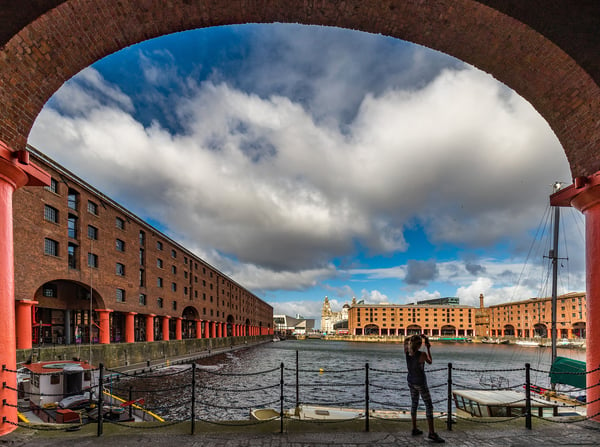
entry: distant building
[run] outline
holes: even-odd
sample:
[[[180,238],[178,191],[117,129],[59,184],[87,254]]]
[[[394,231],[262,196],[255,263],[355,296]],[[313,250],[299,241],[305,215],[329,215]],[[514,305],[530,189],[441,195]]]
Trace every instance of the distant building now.
[[[354,335],[403,336],[415,334],[424,334],[433,336],[468,337],[475,335],[475,307],[455,304],[447,305],[373,304],[356,304],[351,307],[348,314],[349,334]]]
[[[478,320],[478,335],[496,337],[505,337],[528,338],[534,337],[551,338],[552,312],[552,297],[536,298],[483,307],[483,295],[480,295],[480,311],[481,316]],[[569,339],[576,338],[586,338],[586,295],[582,292],[561,295],[557,297],[557,313],[556,317],[557,337]]]
[[[551,338],[552,298],[534,298],[484,307],[484,298],[481,294],[479,308],[457,304],[419,304],[415,305],[379,304],[353,304],[348,311],[348,331],[352,335],[403,336],[415,334],[424,334],[432,336],[455,337],[534,338]],[[557,313],[556,317],[557,337],[566,339],[586,338],[586,293],[569,293],[557,297]]]
[[[286,315],[274,315],[274,329],[276,333],[286,335],[293,335],[291,334],[303,335],[314,330],[315,320],[313,319],[306,319],[299,315],[293,317]]]
[[[443,298],[439,298],[424,300],[417,301],[417,305],[459,305],[460,301],[458,297],[441,297]]]
[[[322,309],[321,330],[324,333],[333,333],[340,330],[348,330],[348,311],[351,306],[346,303],[344,304],[341,311],[333,312],[329,300],[326,295]],[[352,302],[352,306],[356,305],[356,298],[353,297]]]

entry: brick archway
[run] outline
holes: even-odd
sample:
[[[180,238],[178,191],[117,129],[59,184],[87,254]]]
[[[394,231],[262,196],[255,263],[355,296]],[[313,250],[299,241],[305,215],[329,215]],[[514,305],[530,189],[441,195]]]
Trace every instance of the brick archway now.
[[[125,0],[100,3],[88,0],[46,0],[29,7],[31,15],[20,20],[34,20],[12,36],[5,36],[6,43],[0,52],[0,139],[12,150],[23,149],[34,121],[44,104],[65,81],[94,62],[127,46],[155,37],[184,30],[228,24],[288,22],[342,27],[387,35],[427,46],[454,56],[492,74],[528,100],[549,123],[561,142],[568,158],[573,176],[589,175],[600,170],[600,158],[594,156],[600,140],[600,127],[595,124],[600,112],[600,89],[586,71],[556,45],[523,23],[483,4],[482,0],[430,0],[426,2],[391,2],[387,0],[364,2],[359,0],[310,2],[285,0],[200,2],[184,0],[169,2],[168,8],[162,0]]]
[[[48,176],[29,164],[26,152],[14,153],[24,149],[32,125],[47,100],[73,75],[98,60],[130,45],[159,36],[191,29],[231,24],[280,22],[334,26],[382,34],[420,44],[447,53],[490,73],[529,101],[551,126],[563,146],[579,191],[583,188],[576,206],[585,212],[589,235],[600,234],[600,181],[587,178],[600,170],[600,158],[595,155],[600,143],[600,87],[600,66],[597,62],[597,47],[586,41],[591,39],[572,30],[585,22],[591,35],[597,32],[592,14],[585,8],[564,20],[556,10],[538,11],[539,3],[502,0],[430,0],[426,1],[358,0],[233,0],[170,0],[125,0],[100,2],[92,0],[37,0],[33,2],[10,0],[0,12],[0,202],[0,314],[0,325],[5,335],[1,361],[11,370],[15,368],[14,309],[12,227],[12,192],[23,185],[41,185],[48,181]],[[8,421],[0,423],[0,436],[16,428],[10,422],[17,419],[14,405],[1,408],[0,415]],[[588,271],[588,300],[600,300],[600,273]],[[597,243],[587,245],[588,266],[600,265],[600,237]],[[16,394],[8,389],[0,391],[0,401],[14,402]],[[598,364],[599,350],[588,354],[588,364]],[[3,380],[14,388],[15,374],[4,373]],[[597,328],[589,324],[590,339],[595,339]],[[588,311],[588,319],[591,323],[599,315]],[[594,402],[600,393],[596,391],[587,396]],[[535,23],[544,35],[524,23]],[[559,12],[571,12],[567,3]],[[598,411],[600,405],[596,404],[587,411]],[[598,379],[589,375],[588,384]]]

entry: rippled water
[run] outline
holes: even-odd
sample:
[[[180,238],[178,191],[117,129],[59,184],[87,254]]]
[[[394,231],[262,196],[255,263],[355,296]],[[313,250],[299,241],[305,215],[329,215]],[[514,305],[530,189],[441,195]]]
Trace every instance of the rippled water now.
[[[198,360],[196,364],[196,419],[221,420],[240,420],[248,418],[250,408],[266,407],[279,409],[281,389],[281,366],[283,362],[284,408],[294,407],[296,402],[362,408],[365,400],[366,364],[368,364],[370,408],[402,409],[408,408],[410,400],[406,383],[406,368],[402,344],[358,343],[317,340],[288,340],[234,351]],[[456,388],[475,387],[489,387],[490,383],[521,388],[525,381],[525,363],[531,363],[531,383],[547,388],[551,355],[550,348],[462,343],[433,343],[432,348],[433,365],[426,365],[428,380],[436,411],[446,410],[448,363],[452,363],[452,377]],[[189,419],[191,412],[191,365],[180,366],[157,372],[157,377],[129,380],[126,385],[135,388],[134,397],[145,397],[147,405],[168,420]],[[558,355],[585,360],[585,351],[558,349]],[[296,356],[298,356],[298,397],[296,385]]]

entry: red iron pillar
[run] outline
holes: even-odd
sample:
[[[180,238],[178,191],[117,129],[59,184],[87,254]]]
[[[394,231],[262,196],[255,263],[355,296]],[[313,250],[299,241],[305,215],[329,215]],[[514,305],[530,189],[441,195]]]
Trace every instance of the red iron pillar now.
[[[587,344],[586,349],[586,370],[595,372],[587,374],[587,414],[597,421],[600,421],[600,388],[594,386],[600,382],[600,343],[596,341],[600,339],[600,172],[588,177],[578,177],[574,179],[574,184],[551,195],[550,202],[552,206],[574,207],[583,213],[585,217],[586,247],[586,288],[587,310],[586,333]]]
[[[29,163],[29,155],[27,151],[12,151],[4,143],[0,142],[0,317],[0,332],[2,336],[0,343],[1,382],[7,385],[0,389],[0,436],[13,431],[18,423],[16,406],[17,402],[16,382],[16,342],[14,280],[13,216],[12,201],[14,191],[23,186],[46,186],[50,184],[50,176],[45,172]]]

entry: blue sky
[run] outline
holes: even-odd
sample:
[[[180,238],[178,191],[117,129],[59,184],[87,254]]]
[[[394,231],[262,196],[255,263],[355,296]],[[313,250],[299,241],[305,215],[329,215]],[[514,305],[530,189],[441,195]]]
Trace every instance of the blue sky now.
[[[488,304],[548,295],[546,260],[548,238],[539,237],[549,218],[548,199],[554,181],[571,182],[566,156],[551,129],[528,102],[491,76],[447,55],[391,38],[335,28],[276,24],[219,27],[178,33],[131,46],[86,68],[57,91],[38,116],[29,138],[30,143],[272,304],[276,313],[319,318],[324,296],[329,296],[335,311],[354,297],[370,302],[403,303],[442,296],[458,296],[464,304],[476,305],[482,292]],[[582,217],[572,210],[565,210],[562,256],[560,292],[585,290]]]

